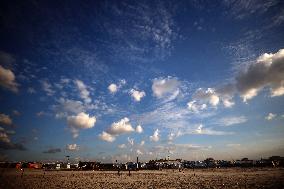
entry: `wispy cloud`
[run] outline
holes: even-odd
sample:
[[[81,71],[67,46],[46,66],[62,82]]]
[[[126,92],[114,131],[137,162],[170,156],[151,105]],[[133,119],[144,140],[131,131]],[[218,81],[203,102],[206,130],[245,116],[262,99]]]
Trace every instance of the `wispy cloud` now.
[[[50,148],[47,150],[42,152],[44,153],[51,154],[60,153],[61,151],[61,149],[59,148]]]
[[[244,116],[236,116],[234,117],[226,117],[222,118],[217,121],[217,124],[223,126],[228,126],[237,125],[247,122],[247,118]]]
[[[42,80],[41,82],[42,88],[44,91],[49,96],[53,96],[55,94],[55,90],[53,88],[52,84],[47,80]]]
[[[74,81],[80,93],[80,97],[86,102],[84,103],[91,103],[92,99],[90,97],[90,93],[87,88],[86,84],[82,83],[84,82],[80,80],[76,80]]]
[[[228,14],[233,16],[236,19],[243,19],[253,15],[260,15],[265,13],[272,7],[278,3],[278,1],[276,0],[271,0],[260,3],[258,1],[254,0],[240,1],[228,0],[224,0],[223,2],[225,6],[226,6],[230,9],[228,9]]]

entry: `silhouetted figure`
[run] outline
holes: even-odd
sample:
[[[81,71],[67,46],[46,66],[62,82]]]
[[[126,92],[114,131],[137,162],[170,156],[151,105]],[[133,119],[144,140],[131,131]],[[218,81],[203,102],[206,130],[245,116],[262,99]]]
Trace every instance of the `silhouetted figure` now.
[[[120,176],[120,169],[118,167],[118,176]]]

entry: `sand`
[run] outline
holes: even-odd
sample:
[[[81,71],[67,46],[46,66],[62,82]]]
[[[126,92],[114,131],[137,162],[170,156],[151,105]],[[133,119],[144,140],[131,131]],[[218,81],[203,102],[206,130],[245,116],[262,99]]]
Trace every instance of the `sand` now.
[[[72,188],[127,188],[131,189],[138,188],[284,188],[284,169],[278,168],[229,168],[227,169],[209,169],[189,170],[185,170],[181,172],[177,170],[166,170],[158,171],[142,170],[144,171],[131,172],[131,176],[128,176],[128,172],[123,171],[121,176],[117,176],[117,172],[111,171],[53,171],[33,170],[25,170],[23,176],[21,171],[14,169],[2,169],[0,175],[0,188]]]

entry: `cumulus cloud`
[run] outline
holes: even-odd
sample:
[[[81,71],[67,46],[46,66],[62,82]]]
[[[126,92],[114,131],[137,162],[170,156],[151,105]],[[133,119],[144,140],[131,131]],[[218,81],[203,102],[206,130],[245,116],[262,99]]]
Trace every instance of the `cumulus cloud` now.
[[[16,82],[16,78],[14,74],[10,69],[6,69],[0,65],[0,86],[4,88],[5,89],[9,90],[16,93],[17,91],[18,93],[18,88],[19,84]]]
[[[9,131],[5,130],[4,128],[0,127],[0,149],[7,150],[19,150],[23,151],[26,150],[26,147],[22,145],[24,144],[18,143],[13,143],[10,137],[10,135],[16,134],[14,133],[16,132],[11,130]]]
[[[79,150],[79,146],[76,144],[68,144],[66,147],[67,150],[72,151],[78,151]]]
[[[4,114],[0,114],[0,124],[3,125],[8,125],[6,126],[12,125],[12,120],[9,115]]]
[[[218,122],[219,125],[225,126],[229,126],[243,123],[247,122],[247,118],[244,116],[237,116],[235,117],[229,117],[221,118]]]
[[[42,152],[44,153],[53,154],[61,152],[61,149],[59,148],[51,148],[45,151]]]
[[[142,98],[145,97],[146,93],[144,91],[140,91],[133,89],[131,89],[130,92],[131,97],[136,101],[138,102],[141,101]]]
[[[109,85],[108,88],[109,92],[113,94],[117,92],[118,88],[119,87],[115,84],[113,83]]]
[[[82,112],[74,116],[68,116],[67,118],[67,122],[71,132],[73,133],[73,137],[75,138],[78,137],[78,133],[80,129],[86,129],[93,128],[95,125],[96,121],[96,117],[94,115],[93,117],[88,114]]]
[[[188,109],[193,112],[197,113],[201,111],[206,109],[207,107],[207,105],[203,103],[204,104],[198,104],[196,100],[193,100],[187,103],[187,105]]]
[[[112,142],[116,139],[115,136],[112,135],[104,131],[100,134],[99,133],[99,138],[102,140],[109,142]]]
[[[201,111],[206,109],[211,106],[212,107],[217,108],[217,106],[221,103],[223,103],[224,107],[229,108],[233,106],[235,104],[232,99],[233,99],[234,93],[235,90],[233,85],[228,84],[217,89],[213,88],[208,88],[206,89],[202,88],[198,88],[194,93],[192,96],[192,100],[188,102],[187,106],[189,107],[187,108],[193,112],[197,113]]]
[[[119,84],[111,83],[108,87],[108,89],[111,94],[115,94],[122,86],[126,84],[126,81],[123,79],[122,79],[117,83]]]
[[[94,126],[96,122],[96,118],[94,115],[93,117],[88,114],[87,114],[83,112],[80,113],[75,116],[69,116],[67,119],[68,124],[73,127],[75,127],[81,129],[86,129],[94,127]]]
[[[264,53],[263,55],[259,56],[257,60],[251,64],[244,70],[240,72],[236,78],[236,85],[239,92],[244,102],[256,96],[260,91],[266,87],[270,89],[270,97],[281,96],[284,94],[284,49],[280,49],[279,51],[274,54],[272,53]]]
[[[143,139],[140,143],[140,146],[144,146],[145,142]]]
[[[129,119],[126,117],[116,122],[112,123],[110,127],[111,128],[109,128],[101,134],[99,136],[101,139],[110,142],[112,142],[117,138],[115,137],[121,134],[124,134],[134,132],[135,130],[132,126]]]
[[[90,104],[84,104],[83,102],[69,99],[61,98],[58,100],[58,104],[57,105],[53,105],[53,108],[56,113],[56,118],[62,118],[66,117],[71,114],[77,114],[81,112],[85,112],[92,109],[96,108],[96,105]]]
[[[141,125],[138,125],[135,130],[136,130],[137,133],[142,133],[143,131],[143,129]]]
[[[196,99],[203,101],[206,103],[208,103],[213,106],[217,106],[219,103],[220,99],[216,92],[215,93],[215,89],[211,88],[209,88],[205,90],[201,88],[200,88],[194,93],[193,98]]]
[[[157,97],[157,98],[161,98],[167,96],[169,96],[175,94],[174,96],[176,97],[179,93],[179,88],[181,84],[179,80],[177,78],[168,76],[167,78],[155,78],[153,81],[152,87],[153,95]]]
[[[160,138],[159,130],[157,129],[156,129],[153,134],[153,135],[149,137],[151,141],[158,142]]]
[[[11,141],[8,135],[6,135],[8,134],[2,131],[0,133],[0,141],[6,143],[10,143]]]
[[[90,93],[87,88],[87,86],[83,83],[84,82],[80,80],[76,80],[74,81],[80,93],[80,97],[86,102],[84,103],[91,103],[91,101],[92,101],[90,97]]]
[[[272,113],[270,113],[264,118],[267,120],[274,120],[272,119],[276,118],[277,115]]]
[[[126,117],[117,122],[112,123],[111,127],[109,128],[107,132],[110,134],[115,135],[123,134],[125,133],[129,133],[134,131],[134,129],[130,123],[129,121],[131,121]]]

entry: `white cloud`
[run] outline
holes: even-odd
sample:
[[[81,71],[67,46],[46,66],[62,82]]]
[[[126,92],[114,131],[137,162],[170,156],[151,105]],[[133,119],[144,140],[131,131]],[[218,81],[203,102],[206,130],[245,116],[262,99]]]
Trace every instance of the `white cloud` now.
[[[152,87],[153,95],[157,97],[158,98],[160,98],[174,94],[177,94],[179,93],[179,87],[181,83],[180,82],[177,78],[168,76],[167,78],[155,78],[153,81]],[[174,95],[176,96],[178,95]]]
[[[129,144],[132,146],[134,146],[134,139],[129,137],[127,139]]]
[[[56,117],[59,118],[66,117],[69,113],[74,114],[78,114],[78,113],[86,111],[86,107],[84,105],[81,101],[77,101],[68,99],[60,98],[58,101],[59,104],[58,105],[54,105],[54,108],[57,113],[56,112]]]
[[[124,79],[120,79],[118,83],[119,88],[120,88],[124,85],[126,84],[126,80]]]
[[[183,135],[183,133],[182,132],[178,130],[177,132],[170,132],[168,135],[168,141],[171,142],[176,138]]]
[[[284,86],[282,86],[274,88],[274,90],[271,90],[271,97],[280,96],[284,94]]]
[[[41,80],[42,87],[44,91],[45,91],[48,96],[53,96],[55,92],[52,87],[52,86],[47,80],[43,80],[42,82]]]
[[[229,126],[243,123],[247,122],[247,118],[244,116],[238,116],[236,117],[229,117],[221,118],[218,122],[219,125],[225,126]]]
[[[144,146],[145,142],[143,139],[140,143],[140,146]]]
[[[132,126],[129,121],[131,121],[126,117],[117,122],[112,123],[111,127],[105,132],[105,130],[101,135],[100,133],[100,138],[103,140],[110,142],[114,141],[116,137],[117,136],[121,134],[129,133],[135,131],[135,130]]]
[[[201,124],[200,124],[195,131],[197,134],[202,134],[203,130],[202,132],[203,125]]]
[[[66,147],[67,150],[72,151],[78,151],[79,150],[79,146],[76,144],[68,144]]]
[[[109,92],[113,94],[117,92],[118,90],[118,86],[115,84],[113,83],[109,85],[108,88]]]
[[[271,113],[270,113],[264,118],[267,120],[272,120],[278,115]]]
[[[143,129],[141,125],[138,125],[135,130],[136,130],[137,133],[142,133],[143,131]]]
[[[91,103],[92,99],[90,97],[90,93],[87,89],[87,86],[83,83],[84,82],[80,80],[76,80],[74,81],[77,87],[80,92],[80,96],[85,102],[86,103]]]
[[[187,104],[189,109],[193,112],[197,113],[208,108],[210,104],[211,106],[212,107],[217,108],[218,105],[222,102],[224,106],[224,107],[229,108],[233,106],[235,104],[232,99],[233,99],[233,94],[235,90],[234,86],[232,85],[226,85],[218,89],[212,88],[203,89],[205,88],[198,88],[194,93],[192,96],[192,100]]]
[[[229,1],[225,0],[220,2],[226,6],[226,10],[228,10],[227,14],[230,14],[226,16],[231,16],[235,19],[240,20],[247,18],[253,15],[257,16],[258,17],[263,15],[267,12],[271,10],[271,7],[276,6],[278,2],[279,1],[265,1],[261,3],[259,3],[259,1],[250,0],[246,1]]]
[[[241,97],[242,97],[244,102],[256,96],[260,91],[266,87],[270,89],[271,97],[280,96],[284,95],[284,49],[280,49],[277,53],[273,54],[274,53],[264,53],[263,55],[259,56],[257,60],[249,65],[247,68],[239,73],[236,79],[236,85]]]
[[[179,127],[183,127],[188,124],[186,123],[189,118],[190,114],[190,113],[186,107],[181,107],[175,103],[173,102],[166,102],[168,103],[163,103],[162,105],[151,111],[136,115],[133,116],[133,119],[137,120],[140,123],[144,125],[156,125],[162,127],[170,128],[175,127],[175,128]]]
[[[0,114],[0,124],[3,125],[12,125],[12,120],[9,115],[4,114]]]
[[[143,91],[139,91],[134,89],[131,89],[130,92],[130,94],[134,100],[138,102],[142,100],[141,99],[147,94]]]
[[[143,152],[141,150],[137,149],[136,151],[137,155],[143,155]]]
[[[87,114],[83,112],[80,113],[74,116],[68,116],[67,118],[67,122],[71,132],[73,133],[73,137],[75,138],[78,137],[79,128],[80,129],[86,129],[93,128],[96,122],[96,117],[94,116],[92,117]]]
[[[242,97],[244,102],[246,102],[256,96],[257,96],[258,90],[254,88],[250,89],[249,89],[241,94],[241,98]]]
[[[107,132],[110,134],[115,135],[123,134],[125,133],[129,133],[134,131],[134,129],[130,123],[129,121],[131,121],[126,117],[117,122],[112,123],[111,127],[109,128]]]
[[[94,127],[94,126],[96,122],[96,118],[94,115],[93,117],[89,116],[90,115],[83,112],[82,112],[80,113],[75,116],[68,116],[67,119],[69,125],[76,128],[82,129],[86,129]]]
[[[16,79],[14,74],[11,70],[7,69],[6,69],[0,65],[0,86],[6,89],[16,93],[17,91],[18,93],[18,88],[19,84],[14,80]]]
[[[210,128],[204,128],[204,125],[202,124],[196,125],[196,128],[192,131],[190,130],[182,132],[181,133],[185,135],[186,134],[191,134],[206,135],[217,135],[215,136],[224,135],[230,135],[235,133],[230,132],[220,131],[214,130]]]
[[[209,101],[211,105],[216,106],[219,104],[219,97],[216,95],[211,95],[210,100]]]
[[[201,88],[200,88],[194,93],[193,98],[194,99],[201,101],[205,103],[207,103],[211,104],[211,105],[216,107],[219,103],[220,99],[218,95],[215,91],[215,89],[211,88],[209,88],[205,90]]]
[[[100,139],[108,142],[112,142],[116,139],[115,136],[112,135],[104,131],[100,134],[99,135]]]
[[[118,84],[112,83],[108,86],[108,89],[111,94],[114,94],[121,88],[126,84],[126,80],[124,79],[120,79],[122,80],[119,80]]]
[[[159,131],[160,130],[156,129],[153,134],[153,135],[149,137],[151,141],[158,142],[160,138]]]
[[[118,145],[118,148],[123,149],[127,148],[126,147],[126,145],[125,144],[122,144]]]
[[[228,108],[232,107],[235,103],[232,101],[230,100],[232,99],[225,98],[223,100],[222,98],[223,105]]]
[[[189,110],[193,112],[197,113],[201,111],[206,109],[207,107],[207,105],[205,104],[197,104],[197,102],[198,101],[194,100],[187,103],[187,105]]]

